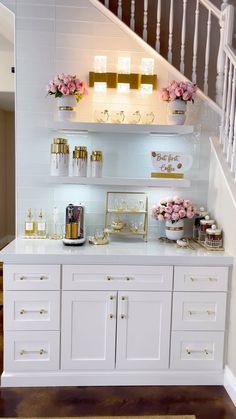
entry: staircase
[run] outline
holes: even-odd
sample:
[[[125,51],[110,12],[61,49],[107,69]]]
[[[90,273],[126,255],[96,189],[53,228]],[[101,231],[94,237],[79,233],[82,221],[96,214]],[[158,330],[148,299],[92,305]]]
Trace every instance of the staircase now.
[[[99,0],[131,29],[175,67],[187,78],[191,80],[210,98],[217,104],[218,111],[221,115],[221,123],[219,137],[220,151],[224,153],[224,158],[236,181],[236,53],[232,45],[233,40],[234,8],[227,0],[180,0],[176,1],[172,0]]]

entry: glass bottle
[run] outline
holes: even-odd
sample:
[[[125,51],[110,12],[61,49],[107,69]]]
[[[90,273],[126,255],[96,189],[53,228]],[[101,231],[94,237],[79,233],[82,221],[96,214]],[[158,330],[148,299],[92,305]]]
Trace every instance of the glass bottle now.
[[[32,210],[30,207],[27,212],[25,222],[24,229],[24,233],[26,237],[33,237],[35,233],[35,222],[33,218]]]
[[[46,222],[44,214],[42,210],[43,209],[40,209],[36,223],[36,234],[38,238],[46,238],[47,236],[46,226]]]
[[[194,221],[193,232],[193,238],[199,240],[200,222],[201,220],[205,219],[205,218],[208,214],[204,207],[200,207],[196,214]]]

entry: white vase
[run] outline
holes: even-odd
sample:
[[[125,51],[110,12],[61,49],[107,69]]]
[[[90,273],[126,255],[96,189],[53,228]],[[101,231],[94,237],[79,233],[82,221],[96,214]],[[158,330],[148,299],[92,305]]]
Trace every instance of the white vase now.
[[[166,221],[165,228],[166,237],[171,240],[178,240],[182,238],[184,234],[184,220],[182,219],[172,223],[172,221]]]
[[[58,117],[59,121],[72,121],[76,119],[76,110],[77,104],[76,99],[74,95],[70,95],[66,96],[62,96],[61,98],[58,98]]]
[[[186,117],[186,102],[182,100],[178,99],[168,103],[168,118],[167,116],[168,124],[171,125],[182,125],[185,123]]]

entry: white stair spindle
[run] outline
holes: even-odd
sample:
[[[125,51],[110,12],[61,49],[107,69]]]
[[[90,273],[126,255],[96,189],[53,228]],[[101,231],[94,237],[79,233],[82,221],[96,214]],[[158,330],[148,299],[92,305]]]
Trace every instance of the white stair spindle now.
[[[192,82],[195,83],[196,83],[197,79],[197,60],[198,42],[198,35],[199,17],[199,0],[196,0],[195,19],[194,41],[193,44],[193,53],[192,72]]]
[[[118,0],[118,5],[117,14],[118,18],[122,20],[122,0]]]
[[[225,59],[224,46],[225,26],[225,21],[222,15],[219,24],[220,22],[220,40],[218,53],[217,60],[217,66],[216,87],[216,102],[220,107],[222,104],[223,89],[224,79],[224,69]]]
[[[222,4],[221,5],[221,9],[222,11],[226,8],[229,3],[228,4],[228,0],[223,0]]]
[[[231,161],[232,153],[232,145],[234,128],[234,124],[235,108],[235,95],[236,75],[236,67],[234,67],[233,74],[232,86],[231,99],[230,119],[229,120],[229,138],[227,150],[227,161],[229,162]]]
[[[231,61],[230,64],[228,78],[228,89],[227,94],[226,107],[225,122],[224,137],[223,152],[226,153],[227,151],[229,137],[229,120],[230,116],[231,100],[232,82],[232,80],[233,66]]]
[[[160,33],[161,17],[161,0],[158,0],[157,9],[157,17],[156,34],[156,41],[155,48],[158,53],[160,52]]]
[[[131,0],[131,14],[130,23],[130,27],[134,32],[135,28],[135,0]]]
[[[147,41],[147,31],[148,15],[148,0],[144,0],[144,8],[143,25],[143,39],[146,43]]]
[[[220,131],[220,143],[223,144],[223,149],[224,147],[224,131],[225,125],[226,107],[227,89],[227,85],[228,81],[227,77],[228,73],[228,67],[229,61],[227,55],[225,60],[224,75],[224,81],[223,90],[222,109],[222,113]]]
[[[183,12],[182,27],[181,38],[181,42],[180,61],[180,70],[184,75],[185,65],[184,61],[185,57],[185,48],[186,30],[186,17],[187,1],[189,0],[183,0]]]
[[[234,131],[233,138],[232,149],[231,166],[231,170],[232,172],[236,172],[236,163],[235,165],[236,161],[236,112],[235,110],[234,121]]]
[[[173,17],[174,13],[173,4],[173,0],[171,0],[170,5],[169,23],[169,30],[168,47],[168,54],[167,58],[169,63],[172,63],[172,55],[173,37]]]
[[[204,79],[204,92],[207,96],[208,94],[208,79],[209,65],[210,47],[210,42],[211,24],[211,12],[209,9],[208,14],[207,29],[207,33],[206,47],[205,56],[205,60]]]
[[[105,0],[105,7],[109,8],[109,0]]]

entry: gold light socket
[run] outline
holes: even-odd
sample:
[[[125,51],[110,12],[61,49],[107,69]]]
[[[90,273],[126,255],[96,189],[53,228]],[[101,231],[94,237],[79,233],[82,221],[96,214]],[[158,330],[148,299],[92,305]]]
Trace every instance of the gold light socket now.
[[[87,147],[85,146],[75,146],[75,148],[73,152],[73,158],[76,159],[78,158],[86,160],[87,158]]]
[[[51,153],[56,153],[54,154],[60,153],[65,154],[69,154],[69,145],[67,144],[67,140],[63,138],[54,138],[53,140],[53,144],[51,144]]]
[[[153,86],[153,90],[156,90],[157,88],[157,75],[148,75],[142,74],[141,77],[141,84],[152,84]]]

